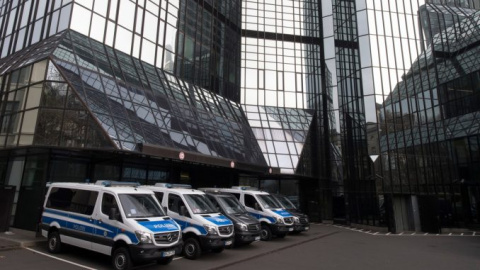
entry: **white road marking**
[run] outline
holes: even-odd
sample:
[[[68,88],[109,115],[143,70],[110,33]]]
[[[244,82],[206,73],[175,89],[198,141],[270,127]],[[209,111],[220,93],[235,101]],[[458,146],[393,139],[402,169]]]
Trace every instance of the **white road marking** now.
[[[63,259],[56,257],[39,251],[29,248],[26,247],[24,248],[28,250],[44,256],[48,257],[61,261],[77,266],[86,269],[95,270],[97,269],[93,268],[83,265],[76,263]]]

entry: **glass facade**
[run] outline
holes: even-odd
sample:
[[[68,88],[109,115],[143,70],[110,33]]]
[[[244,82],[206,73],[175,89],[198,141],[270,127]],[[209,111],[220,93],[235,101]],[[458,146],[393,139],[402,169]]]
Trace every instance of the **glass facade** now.
[[[280,168],[280,173],[293,174],[297,172],[297,167],[299,163],[299,159],[306,141],[310,124],[312,120],[312,114],[306,110],[288,108],[257,106],[245,105],[244,108],[251,127],[259,144],[266,161],[270,167]]]
[[[479,113],[480,65],[478,61],[480,0],[419,0],[397,1],[367,0],[304,0],[296,1],[274,0],[104,0],[12,1],[0,0],[0,145],[1,171],[12,185],[41,186],[46,179],[76,181],[86,178],[120,178],[143,182],[173,181],[206,185],[251,184],[275,192],[288,193],[315,220],[331,219],[337,222],[387,227],[391,232],[408,231],[438,232],[447,228],[480,226],[480,180],[478,176],[480,134]],[[24,210],[29,204],[18,196],[14,206]],[[78,176],[69,176],[63,165],[77,172]],[[109,155],[109,160],[101,160],[102,153]],[[32,158],[26,158],[29,151],[35,152]],[[50,162],[39,162],[46,155]],[[76,156],[64,161],[59,157]],[[191,159],[178,156],[180,151]]]
[[[44,145],[53,146],[114,148],[131,151],[138,151],[141,144],[156,145],[173,149],[181,149],[214,157],[220,157],[252,164],[265,165],[265,162],[247,121],[239,105],[184,81],[155,67],[72,31],[66,31],[57,46],[50,56],[50,61],[45,60],[16,70],[4,69],[3,72],[11,75],[4,77],[5,83],[2,92],[2,135],[5,147],[21,145]]]
[[[0,44],[1,58],[11,54],[67,29],[71,29],[145,62],[172,73],[192,83],[237,102],[240,100],[240,26],[241,6],[240,1],[227,1],[217,0],[213,1],[163,0],[147,0],[137,1],[127,0],[95,1],[91,0],[25,1],[13,1],[1,0],[0,5],[0,21],[2,25],[0,32],[3,38]]]
[[[480,6],[478,1],[399,1],[395,2],[358,0],[354,1],[332,1],[332,8],[327,4],[323,5],[323,17],[326,66],[332,73],[334,92],[338,92],[339,137],[344,169],[343,188],[334,191],[334,200],[346,208],[334,209],[334,215],[342,216],[347,222],[388,227],[390,231],[416,231],[439,232],[442,228],[472,226],[478,223],[477,203],[478,193],[475,177],[471,174],[478,163],[468,157],[475,156],[477,136],[474,123],[465,119],[474,119],[477,112],[475,91],[478,66],[473,56],[477,46],[475,42],[479,38],[476,15]]]

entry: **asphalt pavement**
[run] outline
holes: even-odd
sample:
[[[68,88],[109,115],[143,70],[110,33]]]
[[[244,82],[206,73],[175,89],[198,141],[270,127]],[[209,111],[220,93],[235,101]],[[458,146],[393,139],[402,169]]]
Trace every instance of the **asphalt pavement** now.
[[[275,238],[267,242],[257,242],[250,245],[225,250],[222,254],[208,253],[193,261],[177,256],[169,266],[161,267],[152,263],[135,268],[146,270],[163,268],[170,270],[183,270],[187,269],[204,270],[211,270],[215,269],[230,270],[260,269],[264,270],[303,269],[330,269],[407,270],[423,270],[427,269],[444,270],[468,270],[480,269],[480,232],[433,234],[409,232],[393,234],[330,224],[312,224],[310,231],[295,235],[289,235],[283,239]],[[39,270],[64,269],[96,269],[101,270],[112,269],[109,257],[92,252],[76,248],[69,249],[61,254],[49,254],[44,237],[39,237],[33,232],[12,229],[7,233],[0,233],[0,269],[35,269]]]

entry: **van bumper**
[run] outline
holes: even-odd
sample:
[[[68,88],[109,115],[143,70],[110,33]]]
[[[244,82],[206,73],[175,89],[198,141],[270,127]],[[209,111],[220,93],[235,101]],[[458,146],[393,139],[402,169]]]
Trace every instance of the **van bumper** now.
[[[261,240],[260,239],[260,231],[250,232],[241,231],[239,232],[236,231],[235,234],[235,241],[239,243],[248,243]]]
[[[271,226],[272,232],[272,234],[285,234],[291,232],[293,232],[294,228],[294,226],[292,225],[285,225],[275,224]]]
[[[308,231],[310,228],[309,224],[295,224],[294,227],[294,232],[299,232]]]
[[[218,236],[199,236],[199,238],[202,249],[209,249],[225,247],[229,247],[233,243],[232,238],[233,240],[233,234],[232,236],[227,238]]]
[[[156,260],[157,259],[171,257],[175,255],[181,247],[183,245],[183,241],[179,241],[176,245],[168,247],[159,247],[152,244],[147,244],[129,245],[129,249],[132,260],[137,262],[146,261]]]

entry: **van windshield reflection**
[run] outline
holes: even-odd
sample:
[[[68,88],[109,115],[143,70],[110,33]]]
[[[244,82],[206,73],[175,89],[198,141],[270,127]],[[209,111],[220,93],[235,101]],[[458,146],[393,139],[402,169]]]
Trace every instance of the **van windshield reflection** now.
[[[127,218],[135,218],[158,217],[164,216],[166,215],[163,210],[158,204],[157,202],[151,194],[119,194],[119,197],[122,207]]]
[[[205,195],[191,194],[186,194],[185,198],[191,210],[194,214],[202,214],[217,213],[214,206],[211,203]]]
[[[228,196],[218,196],[218,201],[221,206],[227,214],[241,214],[246,213],[246,211],[244,207],[240,204],[236,198]]]
[[[282,208],[282,206],[274,199],[272,195],[257,195],[259,201],[262,205],[263,207],[267,209],[278,208]]]

